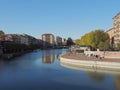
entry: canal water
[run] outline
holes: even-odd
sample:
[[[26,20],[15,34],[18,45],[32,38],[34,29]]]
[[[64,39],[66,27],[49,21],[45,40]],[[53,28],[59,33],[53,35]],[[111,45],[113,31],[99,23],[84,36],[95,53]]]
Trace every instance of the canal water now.
[[[37,50],[30,53],[25,54],[19,57],[13,58],[15,59],[4,61],[6,60],[0,60],[0,90],[120,90],[120,74],[118,73],[112,73],[102,72],[79,70],[70,68],[63,66],[60,64],[59,55],[67,51],[66,49],[57,49],[55,50]]]

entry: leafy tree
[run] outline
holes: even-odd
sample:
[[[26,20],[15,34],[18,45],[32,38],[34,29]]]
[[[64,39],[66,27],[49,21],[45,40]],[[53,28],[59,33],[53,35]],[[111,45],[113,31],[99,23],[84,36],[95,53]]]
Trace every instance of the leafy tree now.
[[[76,41],[75,39],[75,44],[80,45],[81,45],[80,40],[81,39],[77,39]]]
[[[107,33],[102,30],[96,30],[92,31],[88,33],[83,36],[82,36],[80,40],[77,40],[77,43],[80,45],[89,45],[93,47],[94,48],[98,48],[103,49],[103,48],[107,49],[109,46],[109,37]]]
[[[107,41],[103,42],[100,42],[98,46],[99,49],[103,50],[107,50],[109,47],[109,42]]]
[[[109,38],[108,34],[101,30],[96,30],[93,32],[92,41],[93,45],[91,45],[95,48],[101,48],[100,46],[101,42],[103,46],[101,47],[103,48],[108,48],[109,46]]]
[[[118,44],[117,42],[117,46],[116,49],[120,51],[120,42]]]
[[[73,40],[69,37],[67,40],[67,45],[70,46],[74,44]]]

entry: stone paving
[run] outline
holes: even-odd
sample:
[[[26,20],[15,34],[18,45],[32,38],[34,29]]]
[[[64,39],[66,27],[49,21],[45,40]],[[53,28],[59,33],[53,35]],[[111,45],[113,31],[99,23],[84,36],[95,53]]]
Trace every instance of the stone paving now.
[[[95,61],[108,62],[115,62],[120,63],[120,59],[115,59],[117,58],[113,59],[115,58],[102,58],[90,56],[89,57],[82,54],[77,54],[74,52],[68,52],[64,54],[60,57],[76,60],[82,60],[91,61]]]

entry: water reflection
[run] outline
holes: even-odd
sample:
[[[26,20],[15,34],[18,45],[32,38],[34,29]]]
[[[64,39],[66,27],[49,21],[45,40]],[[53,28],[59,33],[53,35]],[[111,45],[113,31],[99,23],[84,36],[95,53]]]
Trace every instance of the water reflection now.
[[[117,90],[120,90],[120,75],[116,75],[114,76],[115,78],[115,86]]]
[[[88,72],[88,75],[90,78],[98,83],[102,83],[105,79],[105,74],[104,74],[97,72]]]
[[[53,63],[55,59],[55,55],[53,50],[43,50],[42,53],[43,54],[42,57],[42,63],[52,64]]]
[[[42,59],[42,63],[53,63],[55,58],[54,55],[50,55],[52,56],[43,56]]]
[[[116,70],[108,69],[104,69],[104,70],[100,68],[89,67],[85,66],[75,65],[71,63],[69,63],[63,62],[61,59],[60,64],[60,65],[66,68],[68,68],[82,71],[86,71],[89,72],[87,71],[92,72],[100,73],[113,74],[120,74],[120,71]]]
[[[92,70],[86,69],[80,68],[82,69],[74,70],[75,69],[77,69],[75,67],[65,65],[61,66],[60,63],[57,58],[59,58],[59,54],[66,52],[66,50],[58,49],[60,50],[42,50],[35,52],[33,52],[29,53],[17,58],[14,60],[8,62],[2,61],[0,63],[0,90],[50,90],[48,89],[55,90],[120,90],[120,74],[118,73],[112,74],[100,72],[96,69]],[[49,64],[44,64],[47,63]],[[53,63],[55,64],[50,64]]]

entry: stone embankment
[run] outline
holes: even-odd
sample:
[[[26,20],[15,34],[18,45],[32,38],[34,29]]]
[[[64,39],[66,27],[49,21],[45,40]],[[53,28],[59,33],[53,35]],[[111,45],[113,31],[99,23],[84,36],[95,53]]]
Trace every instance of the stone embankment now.
[[[60,56],[60,63],[69,65],[75,67],[79,67],[93,69],[108,70],[112,71],[113,70],[119,71],[120,73],[120,59],[118,58],[98,58],[91,56],[89,56],[89,57],[82,54],[70,53],[66,53]]]

